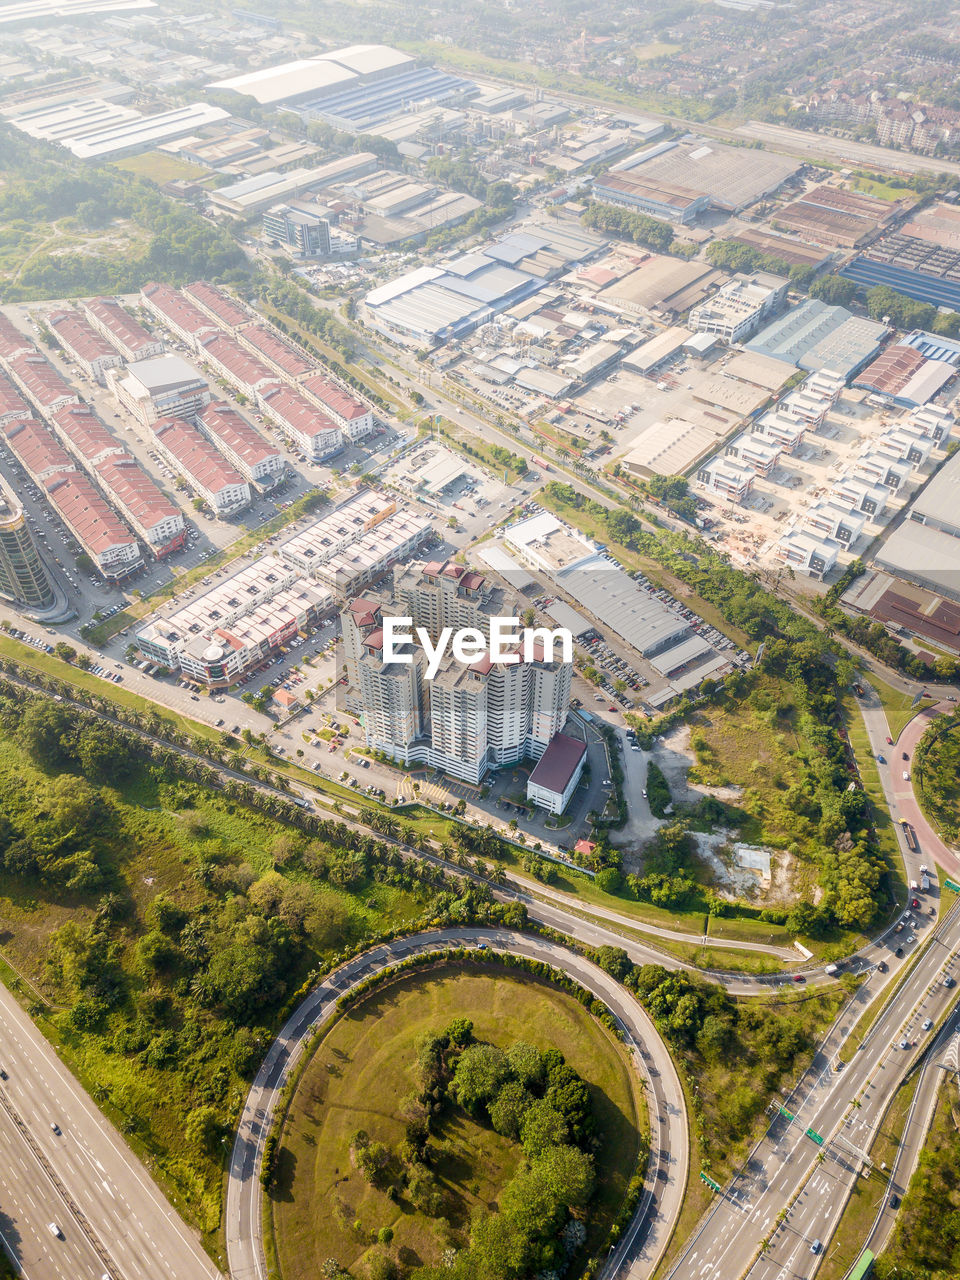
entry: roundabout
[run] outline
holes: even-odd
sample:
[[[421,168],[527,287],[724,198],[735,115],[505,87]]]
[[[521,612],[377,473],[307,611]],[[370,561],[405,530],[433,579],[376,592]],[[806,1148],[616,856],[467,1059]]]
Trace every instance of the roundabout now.
[[[681,1085],[668,1050],[635,997],[599,967],[557,943],[505,929],[462,928],[441,930],[400,938],[355,957],[330,975],[303,1000],[270,1048],[247,1097],[230,1160],[226,1220],[229,1271],[235,1280],[267,1280],[268,1272],[264,1249],[262,1171],[265,1142],[274,1124],[284,1085],[302,1067],[305,1053],[314,1046],[317,1031],[336,1021],[338,1000],[358,990],[374,975],[388,974],[413,956],[436,956],[438,962],[464,948],[480,948],[483,953],[470,959],[491,959],[501,953],[540,962],[579,984],[605,1005],[616,1021],[623,1042],[623,1057],[630,1062],[645,1095],[649,1126],[649,1153],[642,1192],[633,1215],[600,1273],[606,1276],[626,1276],[639,1280],[652,1274],[668,1242],[682,1204],[687,1176],[688,1131]],[[429,973],[421,972],[425,987],[429,990]]]

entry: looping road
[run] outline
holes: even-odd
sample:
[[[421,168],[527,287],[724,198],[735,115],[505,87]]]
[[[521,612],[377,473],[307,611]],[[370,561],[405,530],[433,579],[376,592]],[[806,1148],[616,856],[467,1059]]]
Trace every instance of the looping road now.
[[[388,970],[414,954],[449,952],[451,947],[479,946],[542,961],[570,976],[604,1002],[617,1019],[636,1068],[646,1088],[650,1125],[650,1150],[643,1194],[629,1227],[607,1261],[604,1275],[643,1280],[651,1274],[665,1249],[682,1204],[687,1177],[688,1143],[687,1117],[680,1080],[669,1052],[640,1003],[620,984],[593,963],[555,943],[509,930],[467,928],[439,930],[398,939],[359,955],[332,973],[303,1000],[274,1041],[250,1090],[240,1120],[230,1162],[226,1209],[227,1254],[231,1280],[268,1280],[262,1241],[262,1192],[259,1179],[264,1143],[271,1127],[279,1094],[316,1030],[333,1017],[337,1002],[372,974]]]

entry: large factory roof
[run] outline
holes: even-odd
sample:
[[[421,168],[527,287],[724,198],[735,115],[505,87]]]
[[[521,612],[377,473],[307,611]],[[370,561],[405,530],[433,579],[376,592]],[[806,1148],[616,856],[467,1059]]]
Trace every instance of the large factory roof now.
[[[875,563],[893,573],[910,580],[918,580],[954,598],[960,598],[960,564],[957,553],[957,537],[952,534],[908,520],[897,527],[874,556]]]
[[[843,307],[829,305],[817,299],[808,299],[762,329],[746,345],[747,350],[781,360],[810,371],[827,369],[847,378],[877,353],[888,329],[878,322],[854,315]]]
[[[259,69],[212,83],[209,88],[221,90],[226,89],[253,98],[262,106],[274,105],[281,102],[314,94],[353,82],[356,78],[355,72],[323,58],[312,58],[289,62]]]
[[[363,83],[364,78],[401,72],[415,63],[410,55],[383,45],[354,45],[321,56],[284,63],[214,82],[211,88],[232,90],[240,94],[253,97],[260,105],[269,105],[326,94],[341,88]]]
[[[801,167],[801,161],[767,151],[732,147],[715,141],[695,138],[672,143],[660,143],[641,154],[641,162],[631,166],[627,172],[651,181],[663,181],[707,195],[718,208],[734,211],[739,210],[775,190]]]

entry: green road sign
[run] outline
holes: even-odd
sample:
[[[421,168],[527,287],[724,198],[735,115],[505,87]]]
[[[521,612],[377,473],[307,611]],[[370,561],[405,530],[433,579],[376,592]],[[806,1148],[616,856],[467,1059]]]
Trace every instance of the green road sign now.
[[[720,1193],[722,1189],[720,1185],[708,1176],[702,1172],[700,1172],[700,1178],[717,1193]]]
[[[960,885],[949,879],[945,879],[944,882],[945,887],[955,892],[960,892]]]
[[[824,1143],[824,1137],[811,1128],[806,1129],[806,1135],[814,1141],[818,1146],[822,1146]]]
[[[795,1116],[790,1112],[781,1104],[779,1107],[779,1113],[784,1116],[791,1121],[795,1120]]]

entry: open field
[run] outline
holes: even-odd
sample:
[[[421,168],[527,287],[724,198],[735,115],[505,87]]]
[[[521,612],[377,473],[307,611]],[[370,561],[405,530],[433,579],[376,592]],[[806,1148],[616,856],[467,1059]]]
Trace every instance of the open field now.
[[[445,1116],[433,1141],[438,1155],[432,1167],[446,1199],[442,1218],[426,1216],[403,1197],[397,1202],[373,1188],[350,1163],[351,1137],[358,1128],[393,1148],[403,1140],[405,1125],[399,1113],[401,1099],[415,1090],[416,1043],[421,1033],[437,1034],[460,1015],[474,1021],[474,1038],[504,1047],[522,1039],[541,1049],[557,1048],[589,1085],[602,1142],[596,1156],[601,1185],[591,1218],[588,1248],[601,1242],[635,1168],[646,1119],[639,1086],[622,1045],[569,995],[506,970],[465,970],[451,966],[413,976],[375,993],[331,1028],[302,1076],[284,1126],[279,1161],[279,1188],[272,1200],[277,1248],[284,1280],[314,1280],[328,1256],[353,1269],[365,1259],[375,1232],[392,1231],[391,1251],[407,1266],[438,1261],[444,1248],[462,1243],[472,1210],[489,1211],[523,1157],[519,1147],[454,1106]]]
[[[157,151],[149,151],[138,155],[128,156],[113,162],[116,168],[129,172],[159,184],[178,179],[185,179],[198,182],[210,176],[210,171],[171,156],[165,155]]]
[[[885,1254],[885,1260],[902,1271],[903,1276],[954,1277],[960,1264],[960,1136],[957,1129],[960,1100],[955,1082],[945,1075],[942,1083],[932,1123],[917,1170],[904,1197],[894,1233]],[[899,1271],[893,1270],[887,1274],[896,1275]]]
[[[932,705],[937,700],[933,698],[922,699],[913,706],[913,695],[896,690],[873,673],[870,673],[870,683],[875,689],[884,709],[891,734],[895,742],[906,725],[922,708]]]

